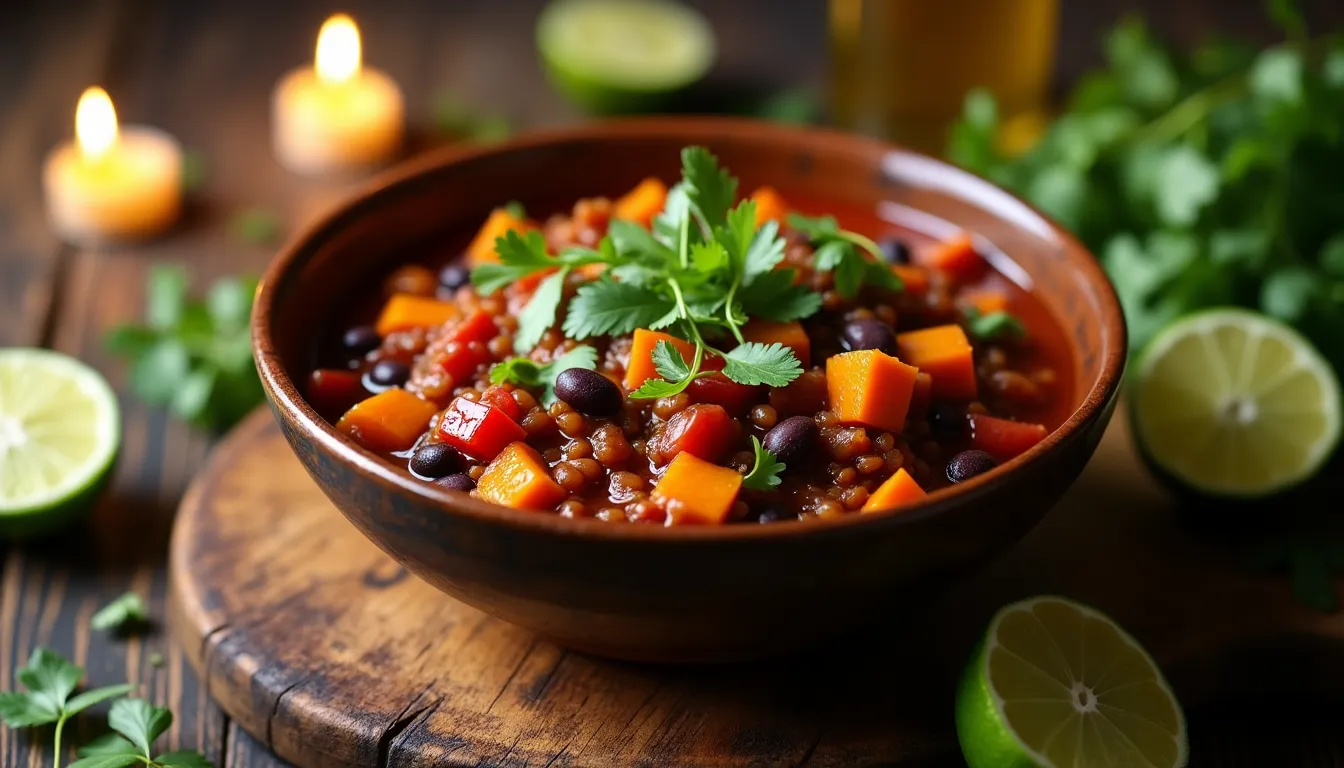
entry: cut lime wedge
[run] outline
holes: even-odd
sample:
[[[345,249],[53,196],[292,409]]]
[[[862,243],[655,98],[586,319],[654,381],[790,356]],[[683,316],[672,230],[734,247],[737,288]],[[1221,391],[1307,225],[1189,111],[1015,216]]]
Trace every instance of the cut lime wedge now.
[[[1156,665],[1137,641],[1106,616],[1088,607],[1057,597],[1037,597],[1007,606],[994,615],[985,637],[965,672],[957,698],[957,732],[964,755],[971,768],[1065,768],[1101,766],[1180,768],[1189,760],[1183,712]]]
[[[1131,400],[1136,438],[1146,458],[1178,483],[1205,495],[1230,497],[1258,497],[1286,489],[1316,474],[1341,439],[1340,387],[1332,368],[1305,337],[1276,320],[1242,309],[1218,309],[1181,318],[1160,332],[1141,356],[1132,385]]]
[[[115,394],[100,374],[71,357],[44,349],[0,349],[0,537],[36,536],[57,529],[89,507],[112,466],[120,443],[120,416]]]
[[[537,25],[537,45],[554,83],[579,105],[597,112],[631,112],[650,108],[661,102],[661,98],[699,80],[713,64],[716,45],[712,28],[698,11],[671,0],[555,0],[542,12]]]

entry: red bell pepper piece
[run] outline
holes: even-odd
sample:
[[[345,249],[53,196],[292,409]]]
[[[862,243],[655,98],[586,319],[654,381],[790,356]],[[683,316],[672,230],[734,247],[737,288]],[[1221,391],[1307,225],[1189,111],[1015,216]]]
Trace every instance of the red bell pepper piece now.
[[[762,387],[746,385],[730,380],[720,372],[709,376],[698,378],[689,385],[687,392],[693,402],[720,405],[733,415],[741,415],[758,397]]]
[[[480,402],[497,408],[502,411],[515,421],[520,421],[525,414],[521,407],[510,392],[498,386],[489,386],[480,397]]]
[[[650,457],[659,465],[665,464],[679,453],[685,452],[710,462],[717,462],[735,442],[738,435],[738,426],[732,416],[721,406],[713,404],[696,404],[687,407],[669,420],[662,433],[654,438]]]
[[[525,440],[526,432],[502,410],[493,406],[456,397],[445,411],[438,427],[441,440],[447,443],[468,457],[482,461],[490,461],[512,442]]]
[[[475,310],[448,332],[442,365],[445,371],[453,377],[455,383],[465,383],[481,365],[490,361],[491,357],[488,350],[484,345],[498,334],[498,330],[491,315],[481,310]]]
[[[305,396],[309,403],[324,417],[338,416],[371,394],[363,385],[360,373],[356,371],[329,369],[318,369],[311,372],[305,390]]]
[[[971,447],[985,451],[1000,461],[1006,461],[1019,455],[1039,443],[1048,433],[1044,425],[1029,423],[1017,422],[980,414],[972,414],[968,416],[971,432]]]

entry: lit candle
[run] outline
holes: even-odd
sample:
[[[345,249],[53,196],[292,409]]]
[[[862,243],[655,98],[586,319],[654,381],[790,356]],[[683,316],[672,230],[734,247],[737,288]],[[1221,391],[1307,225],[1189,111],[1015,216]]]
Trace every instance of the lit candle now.
[[[182,152],[179,143],[164,132],[144,126],[126,126],[119,129],[115,111],[107,92],[96,87],[85,90],[76,107],[75,142],[65,142],[53,150],[45,162],[43,180],[48,216],[58,234],[68,240],[83,244],[111,241],[144,239],[168,229],[178,218],[181,207]]]
[[[358,28],[350,17],[339,13],[325,21],[318,36],[314,68],[301,68],[286,75],[275,87],[272,106],[274,151],[282,164],[293,171],[306,174],[331,173],[374,166],[389,160],[399,151],[403,134],[403,100],[399,88],[386,74],[361,65],[361,46]]]

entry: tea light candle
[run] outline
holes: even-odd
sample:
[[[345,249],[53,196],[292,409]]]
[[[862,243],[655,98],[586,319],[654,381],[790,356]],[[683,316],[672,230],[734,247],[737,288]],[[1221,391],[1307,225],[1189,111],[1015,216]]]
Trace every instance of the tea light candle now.
[[[181,208],[182,149],[177,141],[162,131],[144,126],[129,126],[119,129],[115,110],[108,94],[102,88],[88,88],[77,103],[75,141],[62,143],[47,157],[42,178],[48,216],[54,229],[64,239],[80,243],[144,239],[168,229],[178,218]]]
[[[301,174],[320,174],[353,170],[383,163],[395,156],[402,142],[404,115],[402,95],[397,85],[384,73],[361,66],[361,46],[358,28],[350,17],[340,13],[325,21],[318,36],[314,67],[296,70],[283,77],[273,91],[273,148],[282,165]]]

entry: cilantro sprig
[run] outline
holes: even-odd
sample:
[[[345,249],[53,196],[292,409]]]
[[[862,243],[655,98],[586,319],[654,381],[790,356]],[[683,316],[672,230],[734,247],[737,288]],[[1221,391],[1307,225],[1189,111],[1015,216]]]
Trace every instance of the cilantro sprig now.
[[[539,388],[543,390],[542,403],[548,406],[557,400],[554,389],[556,379],[562,371],[574,368],[596,369],[597,351],[591,346],[584,345],[576,347],[560,357],[546,364],[539,364],[529,358],[515,357],[497,364],[491,368],[489,375],[492,383],[497,384],[506,382],[530,388]]]
[[[134,689],[128,683],[97,688],[72,696],[85,671],[54,652],[40,647],[32,655],[26,666],[16,672],[16,681],[27,690],[0,692],[0,717],[8,728],[18,728],[54,724],[53,735],[54,765],[59,767],[64,724],[74,715],[98,703],[125,695]]]
[[[779,475],[786,469],[786,465],[778,460],[773,453],[766,449],[757,437],[752,436],[754,463],[752,470],[743,479],[743,485],[750,490],[767,491],[781,484]]]
[[[814,265],[817,270],[834,272],[834,286],[840,295],[847,298],[854,296],[863,284],[869,284],[889,290],[901,290],[904,284],[885,264],[880,250],[876,243],[866,236],[840,228],[833,216],[807,217],[796,213],[789,215],[788,222],[791,227],[807,235],[815,248]],[[865,252],[873,258],[864,257]]]
[[[142,699],[122,699],[112,705],[108,720],[109,725],[115,732],[96,739],[78,751],[81,758],[67,768],[129,768],[140,764],[150,768],[212,768],[212,764],[199,752],[183,750],[153,756],[152,744],[172,725],[173,715],[167,708],[157,707]]]
[[[670,345],[658,345],[654,352],[655,371],[663,378],[650,380],[630,395],[638,399],[662,397],[684,390],[696,378],[709,373],[702,369],[708,355],[723,359],[722,374],[738,384],[784,386],[802,373],[800,362],[788,346],[747,342],[742,329],[753,318],[784,322],[807,318],[821,309],[821,296],[799,283],[794,269],[780,267],[786,245],[774,220],[758,225],[756,203],[750,199],[737,202],[738,182],[705,147],[688,147],[682,151],[682,180],[672,188],[650,231],[628,221],[614,220],[597,248],[575,247],[550,255],[541,232],[509,233],[495,241],[499,263],[482,265],[473,270],[472,281],[486,295],[539,273],[547,273],[519,315],[516,349],[522,355],[559,320],[563,333],[574,341],[632,333],[638,329],[664,330],[693,343],[695,351],[689,362]],[[855,245],[874,254],[878,248],[868,239],[835,228],[833,218],[829,230],[821,223],[816,239],[835,244],[816,268],[837,271],[837,279],[852,296],[863,283],[898,290],[901,283],[887,268],[857,253]],[[568,272],[591,263],[606,266],[600,277],[580,285],[566,302],[564,285]]]
[[[968,306],[963,309],[966,330],[974,339],[982,341],[992,341],[1006,339],[1020,339],[1026,336],[1026,327],[1016,316],[1002,310],[982,314],[976,307]]]

